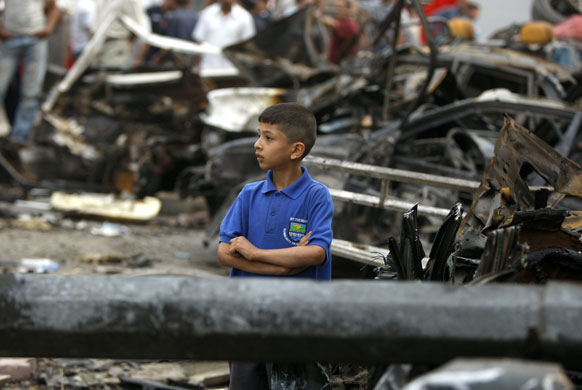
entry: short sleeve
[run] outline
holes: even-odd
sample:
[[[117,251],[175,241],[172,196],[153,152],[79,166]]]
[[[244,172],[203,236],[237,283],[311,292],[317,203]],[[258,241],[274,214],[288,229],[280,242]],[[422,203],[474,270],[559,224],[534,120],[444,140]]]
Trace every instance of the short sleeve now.
[[[179,37],[178,28],[178,24],[176,21],[175,16],[171,13],[170,13],[166,16],[165,20],[167,24],[166,27],[165,31],[165,35],[171,37]]]
[[[338,36],[344,39],[349,39],[357,35],[359,31],[359,27],[356,21],[350,18],[346,18],[339,21],[338,26],[335,31]]]
[[[199,42],[203,42],[207,40],[206,31],[206,26],[207,22],[206,21],[207,17],[205,15],[205,11],[203,11],[199,18],[197,23],[196,24],[192,33],[192,39],[195,41]]]
[[[331,243],[333,238],[332,221],[334,210],[333,201],[328,189],[323,185],[318,183],[317,186],[312,187],[309,196],[309,201],[312,206],[310,212],[308,230],[312,232],[309,241],[308,245],[317,245],[322,247],[326,252],[326,262],[330,262],[331,258]]]
[[[247,235],[247,224],[248,218],[244,218],[247,213],[244,200],[244,188],[233,204],[224,218],[220,226],[220,237],[219,241],[229,244],[231,239],[237,237]]]
[[[130,2],[123,3],[127,6],[124,9],[124,14],[135,21],[137,24],[147,32],[151,32],[151,24],[148,16],[143,7],[139,1],[134,1]]]
[[[83,11],[81,15],[81,25],[83,29],[90,30],[93,21],[94,13],[94,7],[93,3],[89,3],[92,5],[86,7]]]
[[[245,19],[245,23],[242,24],[242,29],[240,37],[240,41],[244,41],[254,36],[256,32],[255,29],[255,25],[254,20],[250,14],[248,13],[244,13]]]

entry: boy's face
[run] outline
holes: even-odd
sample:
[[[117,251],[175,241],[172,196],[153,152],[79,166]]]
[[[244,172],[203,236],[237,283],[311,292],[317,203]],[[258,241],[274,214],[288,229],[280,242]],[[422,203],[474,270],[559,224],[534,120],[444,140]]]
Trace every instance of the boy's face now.
[[[288,144],[286,135],[278,129],[276,125],[270,124],[259,122],[258,138],[254,145],[257,159],[259,166],[263,169],[276,169],[285,166],[291,162],[296,143]]]

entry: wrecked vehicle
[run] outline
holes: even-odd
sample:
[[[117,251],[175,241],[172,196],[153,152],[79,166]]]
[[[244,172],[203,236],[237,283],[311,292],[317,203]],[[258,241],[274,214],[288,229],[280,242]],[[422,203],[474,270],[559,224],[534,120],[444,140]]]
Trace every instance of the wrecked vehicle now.
[[[581,249],[580,230],[577,226],[582,193],[582,169],[578,164],[564,156],[532,133],[511,121],[501,129],[492,158],[474,195],[471,205],[463,217],[463,207],[460,203],[454,206],[437,232],[430,254],[426,258],[420,237],[417,206],[403,214],[399,244],[394,237],[389,240],[391,271],[397,279],[445,281],[456,284],[475,284],[508,281],[522,283],[545,283],[549,280],[580,280],[579,253]]]
[[[487,89],[499,86],[529,97],[543,96],[555,99],[564,98],[568,85],[574,82],[567,71],[538,59],[506,50],[474,46],[467,44],[436,47],[432,43],[430,55],[418,48],[388,48],[380,52],[362,50],[359,56],[336,66],[322,60],[319,26],[308,7],[272,25],[252,39],[225,49],[225,53],[237,67],[247,84],[234,84],[235,88],[206,89],[203,74],[196,74],[187,63],[180,69],[149,72],[111,74],[102,70],[86,73],[105,27],[94,38],[77,63],[51,92],[43,105],[45,125],[37,136],[37,152],[29,153],[27,158],[12,155],[12,167],[21,167],[33,177],[85,183],[87,187],[107,192],[122,192],[141,197],[163,190],[179,189],[184,196],[197,196],[201,187],[208,194],[208,187],[203,180],[197,186],[189,182],[211,157],[211,148],[254,134],[253,123],[262,108],[279,101],[297,101],[311,108],[318,119],[320,134],[362,134],[363,138],[386,129],[399,127],[403,134],[417,125],[422,116],[463,99],[476,98]],[[217,50],[211,47],[147,34],[124,19],[125,25],[148,43],[190,55]],[[396,167],[389,158],[354,156],[349,160]],[[471,130],[497,130],[501,124],[488,118]],[[59,158],[70,160],[72,164],[53,164],[57,149]],[[384,148],[389,145],[374,141],[370,148]],[[249,172],[238,177],[240,183],[253,175]],[[539,126],[551,128],[557,124],[541,122]],[[480,166],[466,176],[476,178]],[[386,20],[394,21],[398,13],[392,13]],[[528,127],[533,130],[537,122],[529,120]],[[386,71],[394,60],[391,77]],[[51,173],[37,169],[51,166]],[[441,138],[443,129],[433,134]]]
[[[379,280],[415,280],[444,282],[457,285],[480,285],[496,283],[545,284],[558,281],[577,282],[581,281],[581,231],[579,226],[582,191],[582,167],[558,152],[530,131],[510,120],[500,131],[493,156],[485,171],[480,186],[475,190],[472,203],[465,214],[461,202],[453,207],[436,234],[429,255],[424,252],[422,234],[418,221],[419,213],[416,205],[402,215],[399,239],[391,236],[388,240],[389,253],[384,266],[377,269]],[[466,382],[461,372],[470,367],[473,374],[486,367],[499,369],[510,362],[506,360],[453,362],[443,370],[450,370],[448,378],[439,377],[439,372],[412,365],[395,365],[375,367],[372,371],[374,389],[428,389],[438,385],[454,386],[461,383],[467,388],[475,388],[470,379]],[[575,388],[574,384],[579,385],[579,375],[574,364],[566,358],[555,360],[570,368],[561,372],[563,388]],[[521,380],[515,371],[511,374],[501,376],[502,381],[528,381],[533,377],[531,373]],[[538,344],[532,338],[524,348],[539,351]],[[520,372],[533,362],[521,362],[524,366],[516,370]],[[490,377],[487,388],[497,388]],[[416,371],[418,378],[410,377],[410,371]]]
[[[531,7],[531,12],[534,20],[544,20],[555,24],[560,22],[572,14],[582,13],[582,4],[577,0],[560,0],[556,1],[548,0],[533,0]]]

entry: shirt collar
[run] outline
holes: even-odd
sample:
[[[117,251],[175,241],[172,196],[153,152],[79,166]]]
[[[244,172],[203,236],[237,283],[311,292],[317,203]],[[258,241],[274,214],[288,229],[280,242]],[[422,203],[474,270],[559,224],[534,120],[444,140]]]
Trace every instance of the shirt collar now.
[[[297,199],[305,189],[307,184],[311,179],[311,178],[306,167],[301,167],[302,171],[301,176],[296,182],[280,191],[288,197],[292,199]],[[264,194],[271,192],[276,192],[277,190],[272,180],[273,173],[270,169],[267,173],[265,181],[261,192]]]

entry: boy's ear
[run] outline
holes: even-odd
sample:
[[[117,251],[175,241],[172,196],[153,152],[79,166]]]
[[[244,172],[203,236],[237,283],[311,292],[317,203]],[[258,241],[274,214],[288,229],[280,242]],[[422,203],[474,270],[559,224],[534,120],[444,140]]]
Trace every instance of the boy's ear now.
[[[292,148],[291,159],[300,159],[303,155],[305,151],[305,144],[301,142],[294,142]]]

